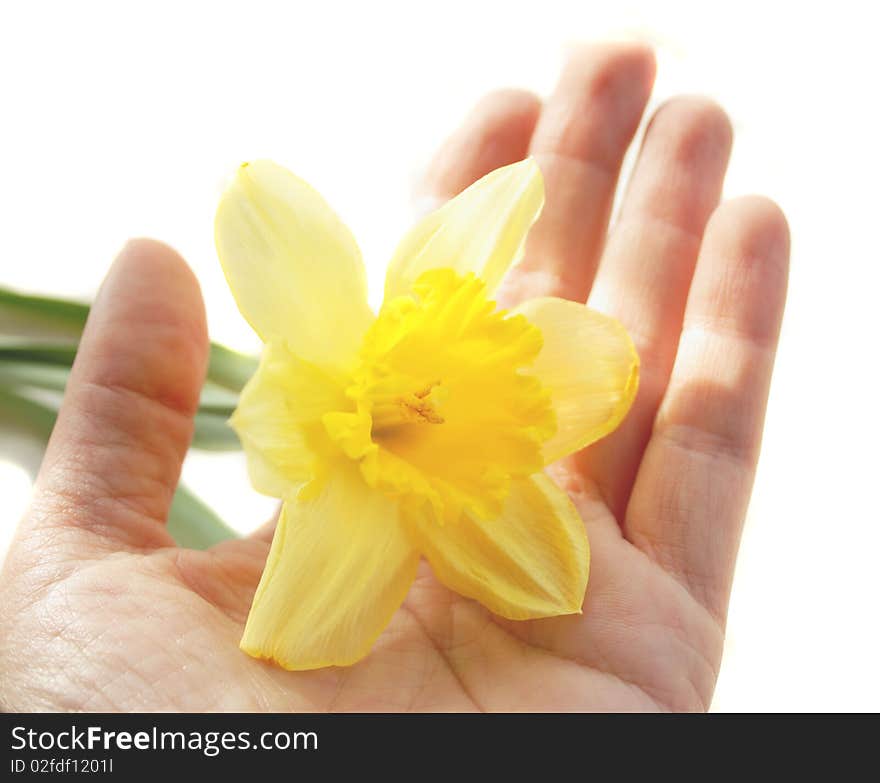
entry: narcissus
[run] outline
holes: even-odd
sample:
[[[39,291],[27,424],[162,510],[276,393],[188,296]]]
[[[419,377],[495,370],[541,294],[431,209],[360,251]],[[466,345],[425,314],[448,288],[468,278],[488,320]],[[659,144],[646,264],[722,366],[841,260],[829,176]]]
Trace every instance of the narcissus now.
[[[543,472],[546,465],[603,437],[621,422],[636,394],[639,357],[621,324],[576,302],[549,297],[532,300],[510,310],[498,309],[491,296],[507,270],[515,263],[543,202],[543,182],[537,163],[529,159],[494,171],[416,225],[400,244],[388,269],[384,302],[377,315],[367,305],[365,272],[355,239],[318,193],[284,168],[266,161],[243,164],[219,205],[215,237],[221,262],[239,308],[266,344],[258,371],[244,390],[232,421],[247,454],[250,475],[256,490],[284,499],[277,529],[240,645],[247,652],[293,670],[352,664],[365,656],[405,598],[423,556],[440,582],[506,618],[517,620],[580,612],[590,567],[585,527],[570,500]]]

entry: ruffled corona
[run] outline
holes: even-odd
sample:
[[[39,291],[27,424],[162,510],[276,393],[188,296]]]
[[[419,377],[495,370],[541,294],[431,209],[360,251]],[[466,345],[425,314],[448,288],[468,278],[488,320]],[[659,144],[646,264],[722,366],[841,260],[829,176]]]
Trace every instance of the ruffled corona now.
[[[463,277],[446,268],[424,272],[414,285],[412,295],[399,296],[386,303],[366,335],[352,383],[345,392],[357,408],[351,412],[329,412],[322,418],[330,436],[350,458],[358,461],[366,483],[405,503],[412,513],[427,512],[440,521],[456,521],[463,509],[488,520],[500,513],[512,479],[529,476],[543,468],[541,444],[555,433],[555,419],[549,395],[537,378],[519,372],[533,362],[542,348],[541,332],[524,317],[500,310],[486,297],[486,285],[472,274]]]

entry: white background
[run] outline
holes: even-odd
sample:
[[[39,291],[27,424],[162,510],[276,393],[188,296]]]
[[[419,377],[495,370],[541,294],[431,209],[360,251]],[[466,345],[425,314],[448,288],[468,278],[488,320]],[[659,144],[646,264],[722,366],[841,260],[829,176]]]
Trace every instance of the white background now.
[[[317,186],[352,227],[367,258],[375,295],[385,261],[408,221],[410,186],[432,150],[483,91],[518,84],[546,94],[571,43],[610,36],[646,39],[658,48],[659,74],[653,105],[679,91],[711,94],[728,108],[738,132],[726,195],[761,191],[781,202],[794,231],[790,296],[768,419],[763,456],[744,538],[731,610],[727,649],[714,707],[723,710],[880,710],[877,585],[880,532],[878,505],[878,282],[878,66],[869,4],[580,2],[291,3],[4,2],[0,15],[0,282],[27,290],[79,296],[92,295],[118,247],[131,235],[155,235],[180,249],[203,283],[212,337],[242,349],[259,348],[231,301],[211,245],[213,210],[225,180],[241,160],[266,156],[283,163]],[[249,490],[240,456],[191,457],[185,479],[238,528],[251,528],[271,511],[271,502]],[[30,478],[19,466],[0,460],[0,548],[27,502]]]

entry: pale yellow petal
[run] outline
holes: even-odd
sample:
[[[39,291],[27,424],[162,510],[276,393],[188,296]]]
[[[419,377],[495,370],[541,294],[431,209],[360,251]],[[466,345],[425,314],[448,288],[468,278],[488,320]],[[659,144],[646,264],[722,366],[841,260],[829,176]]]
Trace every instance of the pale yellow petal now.
[[[436,268],[450,268],[461,274],[472,272],[483,280],[491,293],[510,266],[518,260],[527,232],[540,213],[544,197],[542,174],[535,161],[529,159],[495,170],[475,183],[417,224],[398,246],[387,273],[385,292],[386,301],[395,296],[411,293],[412,285],[423,272]]]
[[[246,459],[246,465],[251,486],[259,493],[275,498],[293,497],[301,486],[308,481],[311,475],[311,461],[294,467],[289,465],[287,471],[283,472],[266,457],[264,452],[253,440],[239,433],[239,437]]]
[[[431,521],[412,522],[419,535],[419,546],[440,581],[460,594],[477,600],[498,616],[519,620],[575,613],[581,611],[589,570],[589,547],[583,522],[567,495],[542,473],[514,482],[501,515],[489,521],[462,514],[458,522],[441,525]]]
[[[326,438],[321,420],[325,413],[352,408],[352,403],[344,394],[345,381],[293,354],[283,341],[274,340],[265,346],[258,369],[243,390],[236,410],[230,422],[239,436],[246,454],[251,481],[258,492],[278,497],[291,497],[301,485],[314,476],[316,463],[325,450]]]
[[[241,312],[264,341],[285,338],[294,352],[308,361],[348,368],[373,317],[366,300],[366,278],[359,250],[352,235],[319,194],[305,182],[271,161],[258,161],[243,165],[220,201],[215,220],[215,240],[222,267]]]
[[[353,465],[343,465],[329,477],[321,492],[312,500],[285,501],[264,572],[254,599],[240,646],[251,656],[271,659],[287,669],[302,670],[335,665],[351,665],[366,655],[403,601],[414,579],[419,557],[399,524],[396,505],[379,493],[368,488]]]
[[[637,392],[639,359],[631,339],[623,326],[616,320],[572,301],[549,297],[527,301],[513,310],[524,315],[542,331],[544,344],[535,362],[526,372],[533,373],[550,392],[557,420],[557,432],[543,447],[545,462],[549,463],[585,447],[613,431],[628,412]]]

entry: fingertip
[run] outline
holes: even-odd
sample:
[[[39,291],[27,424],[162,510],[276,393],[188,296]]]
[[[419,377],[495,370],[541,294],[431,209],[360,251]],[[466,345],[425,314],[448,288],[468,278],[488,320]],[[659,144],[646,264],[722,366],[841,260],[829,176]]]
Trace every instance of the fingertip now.
[[[758,234],[767,241],[779,246],[779,249],[786,250],[789,244],[790,232],[786,215],[780,206],[773,200],[763,195],[745,195],[731,200],[730,207],[740,213],[742,219],[751,225],[754,233]]]
[[[777,204],[764,196],[743,196],[723,203],[713,214],[707,227],[690,296],[688,323],[708,324],[714,328],[733,330],[752,344],[775,352],[781,326],[787,291],[790,239],[788,224],[784,214]]]
[[[666,101],[655,111],[648,124],[639,157],[621,208],[621,215],[641,219],[648,215],[680,228],[686,236],[701,237],[710,216],[718,204],[733,142],[733,127],[725,111],[714,100],[696,95],[681,95]]]
[[[652,90],[656,74],[656,58],[652,48],[640,42],[622,41],[578,44],[570,50],[559,80],[559,89],[564,90],[572,88],[588,91],[587,98],[594,102],[610,99],[621,100],[621,92],[628,92],[628,97],[635,102],[646,100]]]
[[[207,336],[207,330],[204,305],[199,282],[194,273],[182,256],[170,245],[152,238],[136,237],[128,240],[119,252],[108,273],[108,280],[117,275],[129,276],[141,281],[146,285],[161,281],[162,288],[167,291],[169,304],[174,305],[179,312],[191,319],[193,327],[200,327],[197,331]]]
[[[89,361],[89,369],[96,374],[94,382],[125,386],[134,379],[171,408],[190,414],[196,410],[208,355],[208,335],[204,304],[199,284],[193,272],[178,252],[163,242],[146,238],[133,238],[126,243],[113,262],[92,308],[87,346],[91,349],[83,358],[112,356],[116,361]]]
[[[478,101],[463,124],[448,138],[434,157],[417,189],[416,200],[421,202],[445,200],[456,195],[485,175],[498,168],[518,161],[526,157],[533,132],[541,110],[541,100],[530,91],[513,88],[504,88],[489,93]]]
[[[777,270],[780,277],[787,278],[791,240],[789,224],[783,211],[776,202],[762,195],[747,195],[732,199],[718,207],[710,219],[706,235],[712,237],[712,241],[723,248],[726,255],[733,256],[745,265],[759,264],[764,267],[770,266]]]
[[[733,127],[728,115],[716,101],[702,95],[681,95],[666,101],[656,110],[649,123],[646,135],[656,138],[670,150],[675,159],[693,169],[701,168],[708,160],[727,159],[733,143]]]
[[[643,42],[631,41],[612,41],[605,45],[605,55],[612,68],[626,74],[632,84],[638,84],[646,94],[651,92],[656,77],[657,67],[656,57],[653,47]]]
[[[483,96],[472,109],[470,119],[487,123],[487,130],[496,130],[499,125],[511,127],[516,130],[531,132],[540,112],[542,103],[540,98],[531,91],[519,88],[508,87],[494,90]],[[502,122],[490,122],[494,119],[500,119]]]
[[[637,129],[653,87],[656,70],[656,64],[652,48],[640,43],[624,42],[579,45],[571,49],[553,94],[548,100],[535,133],[533,152],[595,162],[616,174],[619,162]]]

